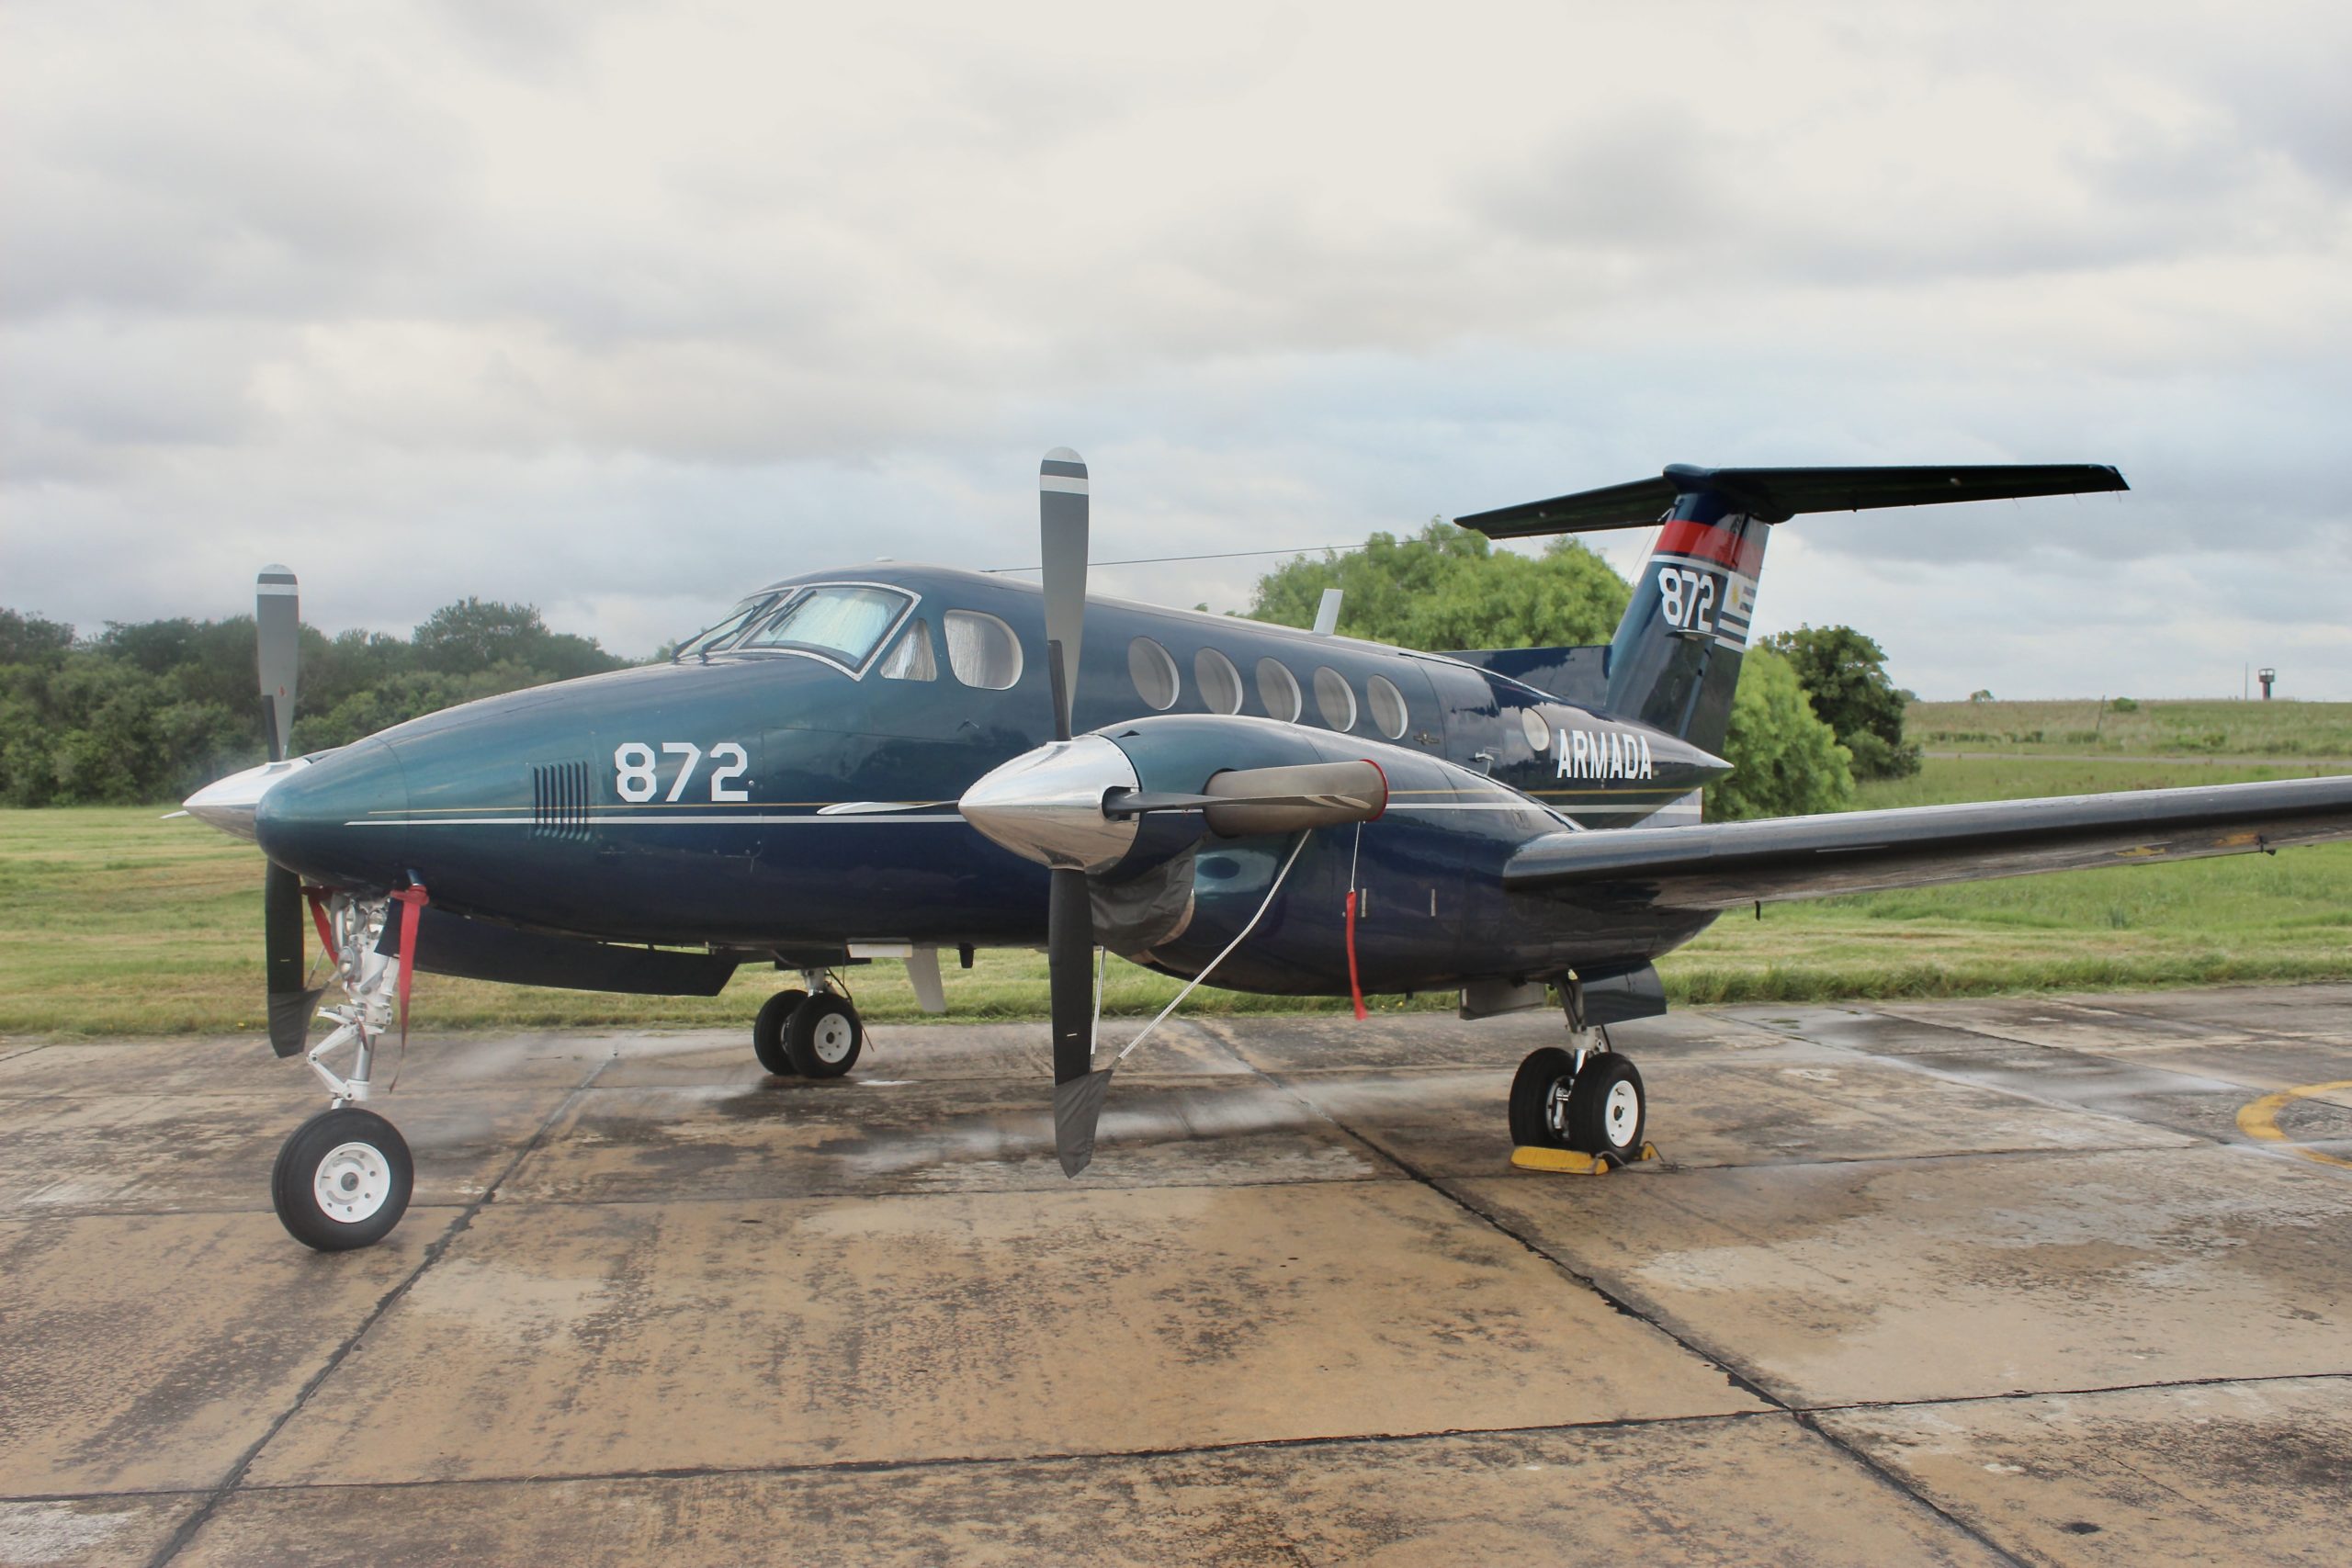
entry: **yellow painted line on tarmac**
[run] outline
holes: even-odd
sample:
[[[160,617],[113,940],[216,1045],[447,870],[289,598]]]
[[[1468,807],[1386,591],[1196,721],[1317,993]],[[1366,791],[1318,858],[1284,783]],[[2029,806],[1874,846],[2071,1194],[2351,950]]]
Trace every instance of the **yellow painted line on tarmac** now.
[[[2291,1101],[2340,1090],[2352,1089],[2352,1079],[2300,1086],[2267,1095],[2245,1105],[2237,1112],[2236,1122],[2241,1132],[2255,1139],[2286,1145],[2290,1153],[2315,1162],[2352,1169],[2352,1160],[2308,1147],[2290,1139],[2277,1124],[2277,1117]]]

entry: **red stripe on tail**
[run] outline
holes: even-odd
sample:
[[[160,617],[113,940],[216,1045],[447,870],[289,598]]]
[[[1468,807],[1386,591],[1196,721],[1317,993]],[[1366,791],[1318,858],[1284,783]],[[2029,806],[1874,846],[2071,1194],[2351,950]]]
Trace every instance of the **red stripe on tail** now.
[[[1662,526],[1655,552],[1684,556],[1710,561],[1750,577],[1758,574],[1763,551],[1759,527],[1744,538],[1714,524],[1690,519],[1670,519]]]

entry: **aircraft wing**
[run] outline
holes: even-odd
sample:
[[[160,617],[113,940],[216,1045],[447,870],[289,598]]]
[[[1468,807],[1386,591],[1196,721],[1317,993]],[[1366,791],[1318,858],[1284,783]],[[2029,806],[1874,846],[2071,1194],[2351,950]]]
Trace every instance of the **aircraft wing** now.
[[[2085,795],[1934,806],[1666,828],[1549,833],[1516,852],[1503,873],[1508,889],[1579,898],[1600,906],[1725,910],[1756,901],[1804,898],[2108,865],[2130,865],[2352,838],[2352,775]]]

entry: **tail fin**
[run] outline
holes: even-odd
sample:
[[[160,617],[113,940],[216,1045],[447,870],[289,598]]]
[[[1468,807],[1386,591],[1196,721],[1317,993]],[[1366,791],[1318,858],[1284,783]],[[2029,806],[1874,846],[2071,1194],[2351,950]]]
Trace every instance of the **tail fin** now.
[[[1674,464],[1659,477],[1459,518],[1459,525],[1499,538],[1661,525],[1607,655],[1607,711],[1677,736],[1709,751],[1720,751],[1726,731],[1770,525],[1803,513],[2127,490],[2118,470],[2102,465],[2011,465],[1944,468],[1699,468]]]

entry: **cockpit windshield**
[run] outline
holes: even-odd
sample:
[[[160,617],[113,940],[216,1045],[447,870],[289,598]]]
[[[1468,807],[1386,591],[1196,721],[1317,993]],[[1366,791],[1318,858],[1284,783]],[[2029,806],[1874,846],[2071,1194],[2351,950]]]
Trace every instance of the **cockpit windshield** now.
[[[673,655],[673,661],[697,656],[707,656],[724,648],[741,634],[746,626],[775,606],[783,595],[770,592],[755,595],[741,603],[720,622],[679,644]]]
[[[790,650],[817,653],[857,670],[912,604],[912,596],[896,590],[871,585],[827,584],[808,589],[775,611],[734,644],[734,651]]]

